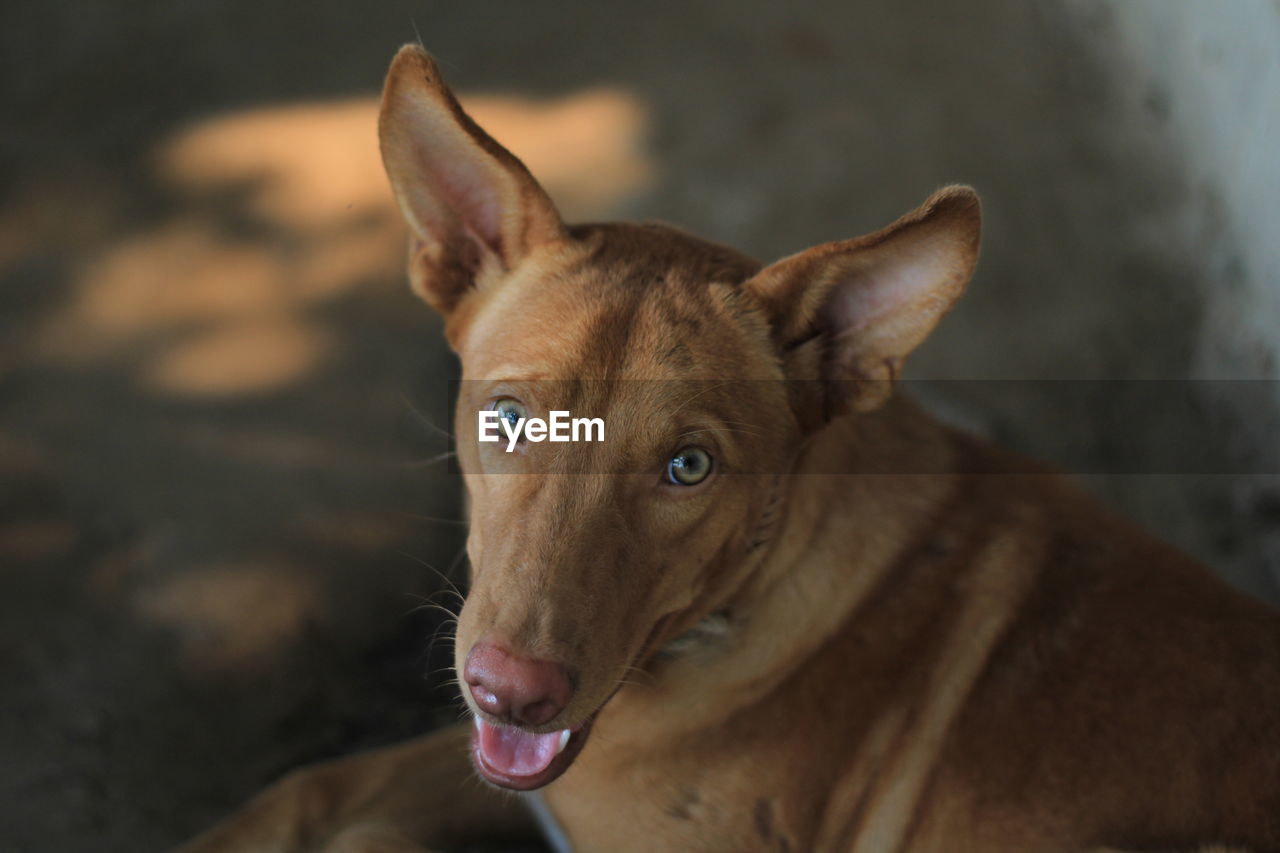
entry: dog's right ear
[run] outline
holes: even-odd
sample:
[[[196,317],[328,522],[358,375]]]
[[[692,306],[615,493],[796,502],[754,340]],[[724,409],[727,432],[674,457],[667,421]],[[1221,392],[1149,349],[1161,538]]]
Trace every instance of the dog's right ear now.
[[[379,119],[379,136],[383,162],[401,210],[411,230],[409,277],[413,291],[446,316],[477,283],[514,268],[536,245],[562,237],[564,226],[547,194],[518,159],[484,132],[463,110],[443,80],[435,61],[417,45],[406,45],[395,55],[384,86]]]

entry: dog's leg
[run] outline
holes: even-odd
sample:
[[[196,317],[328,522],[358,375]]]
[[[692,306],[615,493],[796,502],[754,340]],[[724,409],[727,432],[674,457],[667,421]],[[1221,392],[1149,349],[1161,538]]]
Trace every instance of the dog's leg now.
[[[413,845],[444,845],[471,838],[536,838],[537,826],[523,803],[480,782],[475,776],[469,759],[469,725],[448,728],[409,743],[344,758],[294,772],[253,799],[246,807],[180,849],[180,853],[300,853],[304,851],[405,851],[423,849]]]
[[[378,824],[361,824],[342,831],[334,839],[324,846],[323,853],[429,853],[429,849],[422,846],[395,829]]]

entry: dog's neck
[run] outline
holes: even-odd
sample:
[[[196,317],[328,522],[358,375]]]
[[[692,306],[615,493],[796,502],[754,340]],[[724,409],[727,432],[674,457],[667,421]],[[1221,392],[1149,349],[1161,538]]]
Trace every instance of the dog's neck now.
[[[935,511],[956,489],[960,458],[953,433],[907,399],[898,397],[876,412],[841,416],[813,435],[787,479],[779,529],[759,569],[741,595],[743,610],[762,623],[749,633],[757,648],[743,650],[743,661],[758,661],[756,676],[793,666],[822,643],[853,613],[897,562],[904,547],[924,536]],[[802,643],[770,644],[769,637],[806,635]],[[803,633],[793,622],[798,611],[807,614]]]

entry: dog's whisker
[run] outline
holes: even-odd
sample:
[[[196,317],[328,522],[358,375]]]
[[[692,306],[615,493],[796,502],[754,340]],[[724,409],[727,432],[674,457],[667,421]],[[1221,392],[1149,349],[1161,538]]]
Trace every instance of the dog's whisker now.
[[[413,13],[411,11],[408,13],[411,25],[415,35],[415,41],[417,45],[425,51],[426,49],[425,45],[423,41]]]
[[[451,625],[456,625],[459,617],[460,611],[456,611],[445,606],[434,602],[427,602],[414,610],[424,610],[434,612],[440,614],[444,617],[436,626],[434,632],[438,633],[443,627]]]
[[[406,616],[423,611],[433,611],[445,615],[447,619],[455,620],[459,617],[463,600],[461,595],[454,590],[442,588],[423,600],[406,612]],[[457,600],[456,605],[452,607],[437,600],[442,596],[446,598],[452,596]]]
[[[671,416],[672,418],[681,411],[688,405],[703,395],[733,383],[730,381],[725,381],[705,388],[689,397],[675,409]]]
[[[404,617],[412,616],[423,611],[443,613],[445,618],[441,624],[457,624],[458,615],[462,610],[462,604],[463,600],[461,594],[452,589],[438,589],[428,597],[412,596],[420,600],[418,604],[404,611]],[[452,596],[458,599],[457,608],[453,608],[435,601],[440,596]],[[439,625],[436,625],[435,631],[440,631]]]
[[[436,424],[428,417],[405,395],[401,395],[401,400],[410,411],[421,423],[450,441],[454,441],[455,437],[452,433]]]
[[[755,431],[722,427],[708,427],[689,431],[681,434],[676,439],[677,441],[681,440],[705,433],[721,433],[745,435],[756,438],[761,438],[762,434]]]
[[[450,576],[453,570],[451,565],[448,573],[442,572],[437,568],[427,561],[402,550],[394,552],[397,554],[413,561],[435,573],[440,580],[447,585],[448,589],[463,599],[465,596],[453,581]]]
[[[654,676],[649,672],[633,664],[629,664],[625,666],[622,674],[616,682],[620,685],[626,685],[649,689],[653,688],[655,680]]]
[[[457,456],[456,451],[449,450],[422,460],[409,460],[401,463],[404,467],[411,468],[423,468],[428,467]]]
[[[432,611],[444,614],[451,619],[457,619],[457,613],[440,604],[432,602],[425,602],[414,607],[405,613],[405,615],[412,615],[421,612],[428,611]]]
[[[447,575],[452,576],[454,571],[456,570],[466,554],[466,544],[464,543],[452,560],[447,570]]]
[[[456,636],[456,632],[457,620],[454,618],[441,623],[432,634],[427,646],[427,650],[428,658],[432,654],[438,641],[442,635],[450,639]],[[452,664],[446,670],[453,670]]]
[[[740,421],[722,418],[716,418],[715,422],[717,426],[721,425],[734,428],[743,428],[757,430],[761,429],[761,424],[753,422]]]
[[[763,433],[757,430],[733,427],[713,427],[711,431],[740,435],[745,435],[757,438],[763,437]]]
[[[459,590],[450,584],[444,587],[437,589],[427,596],[418,595],[414,596],[421,603],[435,603],[440,596],[452,596],[456,598],[460,605],[464,598]]]
[[[434,601],[437,596],[442,596],[451,597],[456,600],[456,605],[459,611],[465,601],[465,596],[456,587],[450,586],[438,590],[429,597],[426,601]]]

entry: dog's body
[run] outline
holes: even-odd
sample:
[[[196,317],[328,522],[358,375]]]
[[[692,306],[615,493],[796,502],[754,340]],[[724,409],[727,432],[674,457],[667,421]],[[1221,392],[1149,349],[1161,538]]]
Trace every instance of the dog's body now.
[[[416,239],[409,271],[416,290],[443,313],[466,380],[459,404],[458,446],[471,500],[473,585],[458,628],[458,665],[477,724],[295,774],[191,846],[191,850],[419,850],[471,836],[517,836],[535,830],[523,803],[472,781],[466,740],[482,776],[506,788],[535,789],[575,851],[1003,851],[1065,853],[1103,848],[1190,850],[1223,843],[1255,851],[1280,851],[1280,615],[1230,590],[1201,567],[1105,511],[1059,476],[938,423],[887,389],[901,362],[961,292],[976,259],[978,208],[971,190],[949,188],[891,227],[862,239],[819,247],[768,267],[661,225],[563,226],[528,172],[462,115],[426,54],[406,47],[389,75],[381,125],[385,162]],[[515,455],[477,444],[473,415],[496,401],[544,411],[570,407],[605,415],[615,437],[602,447],[525,447]],[[695,483],[648,476],[647,460],[680,459],[690,435],[716,461]]]

